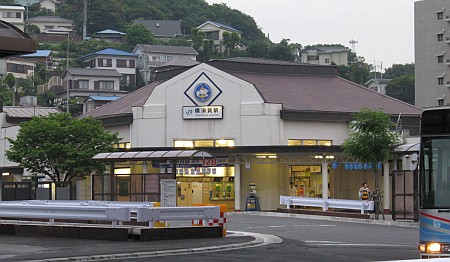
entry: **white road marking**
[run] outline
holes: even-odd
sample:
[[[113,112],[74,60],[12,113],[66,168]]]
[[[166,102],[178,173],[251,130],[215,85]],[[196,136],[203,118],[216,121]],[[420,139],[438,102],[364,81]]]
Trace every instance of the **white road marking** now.
[[[246,228],[250,229],[255,229],[272,228],[285,228],[290,226],[282,225],[272,225],[270,226],[265,226],[249,227]],[[308,225],[292,225],[292,227],[334,227],[337,225],[310,225],[306,224]]]
[[[409,245],[397,244],[377,243],[350,243],[334,241],[316,241],[313,240],[309,241],[304,241],[306,244],[314,246],[345,246],[366,247],[414,247],[417,245]]]

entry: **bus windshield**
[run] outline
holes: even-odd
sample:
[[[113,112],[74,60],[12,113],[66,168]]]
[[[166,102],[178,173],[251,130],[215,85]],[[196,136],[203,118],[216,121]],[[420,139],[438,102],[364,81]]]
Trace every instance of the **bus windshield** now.
[[[421,208],[450,208],[450,138],[446,137],[422,137],[421,144],[420,166],[419,170],[420,174],[420,183],[421,191],[420,202]]]

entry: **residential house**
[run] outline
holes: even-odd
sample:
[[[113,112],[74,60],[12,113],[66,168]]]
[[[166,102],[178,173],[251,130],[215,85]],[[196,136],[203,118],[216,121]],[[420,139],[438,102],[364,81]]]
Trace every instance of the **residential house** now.
[[[25,60],[46,66],[47,69],[53,69],[54,65],[53,59],[52,57],[53,51],[51,50],[37,50],[36,52],[31,54],[22,55],[19,57]]]
[[[386,94],[386,90],[385,89],[388,84],[392,79],[388,79],[372,78],[363,85],[372,90],[382,94]]]
[[[32,75],[34,73],[35,63],[36,62],[32,61],[19,57],[8,57],[10,58],[6,58],[0,59],[0,76],[4,76],[10,73],[16,78],[16,81],[20,81],[20,79],[25,79]]]
[[[213,44],[214,50],[215,50],[222,53],[225,52],[226,48],[223,42],[223,34],[224,32],[233,33],[237,33],[241,38],[242,32],[230,26],[221,24],[213,21],[208,21],[204,23],[197,27],[200,32],[204,32],[206,37],[206,38],[210,39],[214,41]]]
[[[106,29],[96,33],[91,37],[94,39],[101,39],[112,42],[124,42],[124,38],[126,34],[126,33],[121,32],[110,29]]]
[[[39,29],[41,34],[42,33],[53,33],[66,34],[72,30],[73,30],[73,20],[64,18],[57,16],[39,16],[35,17],[29,18],[25,21],[28,26],[29,24],[36,25]]]
[[[25,26],[24,19],[25,8],[21,6],[0,6],[0,20],[2,20],[13,25],[22,31],[24,31]]]
[[[132,52],[138,55],[138,69],[140,73],[141,77],[145,83],[149,83],[154,79],[152,75],[152,70],[154,71],[156,68],[170,61],[177,59],[189,59],[195,62],[198,53],[194,48],[187,46],[171,46],[157,45],[137,44]]]
[[[78,99],[81,103],[86,100],[89,96],[93,95],[116,96],[123,96],[128,92],[120,90],[120,79],[122,76],[117,70],[113,69],[82,68],[69,68],[63,73],[62,78],[63,88],[56,89],[55,92],[58,98],[67,99],[67,93],[70,99]],[[69,89],[67,91],[67,85]]]
[[[180,21],[176,20],[133,20],[133,24],[141,24],[157,38],[160,39],[168,39],[183,36],[181,29]]]
[[[87,97],[83,104],[83,114],[87,113],[95,109],[108,103],[116,100],[120,98],[120,96],[110,96],[100,95],[102,96],[96,95],[91,95]]]
[[[450,1],[438,0],[429,0],[425,1],[418,1],[414,2],[415,63],[415,105],[421,108],[424,108],[450,105]]]
[[[341,146],[349,134],[348,124],[362,107],[383,111],[396,121],[401,113],[403,129],[408,129],[411,136],[419,134],[421,109],[369,90],[364,87],[338,77],[334,67],[250,58],[220,59],[186,68],[176,75],[161,79],[86,114],[102,121],[106,130],[119,133],[123,143],[129,144],[130,148],[117,153],[107,152],[97,155],[96,160],[108,162],[111,168],[106,179],[104,175],[92,175],[90,183],[97,186],[91,190],[97,199],[137,201],[158,201],[160,194],[158,185],[161,179],[171,178],[177,180],[177,205],[189,206],[193,203],[226,203],[228,210],[244,210],[249,184],[256,183],[261,210],[276,210],[280,205],[280,196],[290,194],[289,181],[299,185],[301,196],[327,198],[330,192],[330,198],[347,199],[358,199],[355,191],[362,182],[368,182],[370,187],[374,187],[375,175],[342,151]],[[174,156],[205,150],[216,157],[213,164],[206,161],[179,161],[175,169],[166,162],[154,159],[163,156]],[[388,174],[395,169],[396,161],[383,163],[378,174]],[[384,196],[390,196],[390,176],[384,175],[381,188]],[[110,186],[111,181],[115,181],[116,185],[144,185],[138,188],[127,186],[119,193]],[[383,202],[385,211],[390,209],[390,197],[385,197]]]
[[[14,2],[23,6],[31,6],[31,5],[39,3],[41,7],[41,9],[44,9],[49,11],[54,12],[58,9],[59,5],[64,1],[62,0],[15,0]]]
[[[123,89],[134,89],[136,86],[136,62],[138,54],[123,51],[109,48],[103,50],[88,54],[79,58],[83,60],[84,68],[93,68],[101,70],[104,69],[113,69],[117,71],[121,76],[120,82],[120,86]]]
[[[340,65],[348,65],[348,56],[351,51],[348,47],[326,46],[315,46],[301,51],[301,62],[303,63],[319,65],[329,65],[333,64]]]
[[[7,138],[15,139],[20,128],[19,124],[25,121],[29,121],[34,116],[46,116],[52,113],[56,113],[60,112],[57,108],[51,107],[37,107],[33,106],[31,107],[5,106],[0,108],[0,184],[0,201],[2,193],[1,195],[2,184],[5,182],[20,182],[31,178],[31,174],[25,170],[17,163],[9,161],[5,156],[5,152],[10,148],[10,144]]]

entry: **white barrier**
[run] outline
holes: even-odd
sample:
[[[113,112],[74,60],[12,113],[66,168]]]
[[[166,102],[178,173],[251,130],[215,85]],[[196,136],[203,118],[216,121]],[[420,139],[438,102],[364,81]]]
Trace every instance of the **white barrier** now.
[[[123,207],[110,207],[88,206],[74,206],[52,205],[32,205],[5,203],[0,203],[0,217],[11,218],[23,218],[44,219],[48,219],[50,225],[53,225],[55,219],[80,220],[88,220],[111,221],[113,226],[116,226],[118,221],[131,221],[131,213],[129,208]]]
[[[23,201],[14,201],[2,202],[6,203],[10,202],[15,204],[19,204],[21,203],[25,205],[48,205],[71,206],[89,206],[110,207],[124,207],[129,208],[131,212],[137,212],[137,208],[142,208],[153,207],[153,202],[138,202],[116,201],[105,201],[83,200],[25,200]]]
[[[220,218],[220,206],[195,206],[191,207],[160,207],[142,208],[138,208],[137,213],[137,222],[149,222],[149,227],[153,227],[153,222],[160,221],[183,220],[203,220],[203,221]]]
[[[330,208],[343,209],[360,210],[362,215],[367,211],[374,211],[374,201],[351,200],[343,199],[334,199],[312,198],[303,197],[285,196],[280,196],[280,205],[287,205],[288,210],[292,206],[303,206],[322,207],[322,211],[326,211]]]

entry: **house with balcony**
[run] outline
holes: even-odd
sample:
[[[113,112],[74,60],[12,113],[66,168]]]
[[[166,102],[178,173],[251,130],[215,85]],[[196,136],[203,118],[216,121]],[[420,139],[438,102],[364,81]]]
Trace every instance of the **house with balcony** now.
[[[120,89],[133,90],[136,86],[136,63],[138,56],[138,54],[123,51],[110,48],[102,50],[92,53],[80,57],[83,61],[85,68],[89,68],[101,70],[116,70],[121,76],[119,85]]]
[[[330,65],[334,64],[339,65],[348,65],[348,56],[351,50],[347,47],[333,46],[312,46],[314,47],[307,48],[301,51],[301,63],[311,64],[318,65]]]
[[[180,21],[176,20],[143,20],[137,19],[139,20],[133,20],[133,24],[141,24],[157,38],[160,39],[167,39],[179,37],[183,36],[181,29]]]
[[[223,42],[223,34],[224,32],[233,33],[237,33],[241,38],[242,32],[230,26],[219,23],[212,21],[208,21],[204,23],[197,27],[200,32],[204,32],[207,39],[210,39],[214,41],[213,44],[213,48],[217,51],[222,53],[225,52],[225,46]]]
[[[24,19],[25,8],[22,6],[8,6],[0,5],[0,20],[2,20],[13,25],[23,31],[25,26]]]
[[[195,64],[196,59],[198,52],[193,48],[189,46],[171,46],[157,45],[137,44],[132,52],[137,55],[138,66],[137,67],[140,73],[141,79],[143,79],[144,83],[149,83],[154,79],[152,73],[156,68],[162,66],[168,62],[179,59],[183,59],[184,60],[188,59],[193,61],[195,63],[183,63],[189,65]]]
[[[53,51],[51,50],[36,50],[36,52],[31,54],[28,54],[20,56],[21,59],[28,61],[33,62],[37,64],[45,65],[47,69],[52,69],[54,65],[53,58],[52,59]]]

